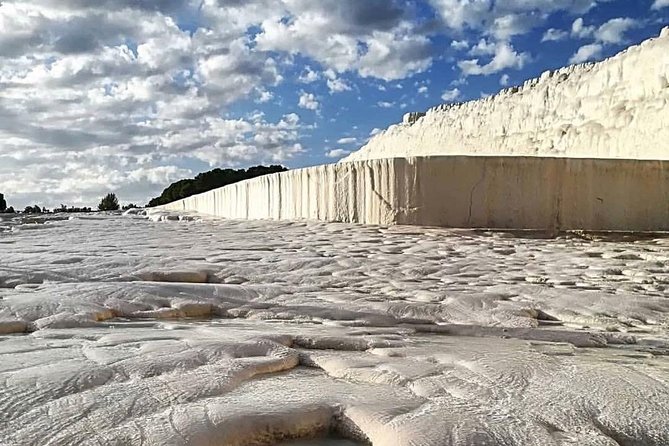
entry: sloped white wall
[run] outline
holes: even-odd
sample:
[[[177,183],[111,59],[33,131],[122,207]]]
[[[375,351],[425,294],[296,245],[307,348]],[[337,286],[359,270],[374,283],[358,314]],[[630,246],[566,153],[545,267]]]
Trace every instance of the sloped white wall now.
[[[576,65],[545,73],[541,78],[528,81],[521,87],[510,88],[490,98],[454,105],[443,105],[429,110],[425,116],[415,121],[409,119],[373,137],[368,144],[343,161],[396,157],[454,155],[501,155],[647,159],[669,159],[669,28],[665,28],[659,38],[648,40],[600,63]]]
[[[669,230],[669,161],[615,160],[524,157],[479,157],[435,157],[380,159],[320,166],[274,174],[238,183],[165,205],[163,209],[180,211],[187,210],[233,219],[274,219],[289,220],[304,219],[371,224],[406,224],[481,228],[621,230],[634,231]]]

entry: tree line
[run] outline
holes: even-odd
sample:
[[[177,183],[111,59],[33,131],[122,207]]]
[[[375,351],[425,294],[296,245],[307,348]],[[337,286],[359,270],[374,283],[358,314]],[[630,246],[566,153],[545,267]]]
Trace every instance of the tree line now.
[[[165,204],[241,181],[269,174],[287,171],[286,167],[279,165],[264,166],[260,165],[246,169],[222,169],[218,168],[210,171],[198,174],[195,178],[180,180],[168,186],[159,197],[153,198],[147,206],[153,207]],[[62,205],[50,211],[37,205],[27,207],[22,211],[26,214],[47,213],[80,213],[93,212],[91,207],[78,207]],[[102,211],[116,211],[120,209],[125,210],[137,207],[134,203],[121,207],[117,197],[114,193],[110,193],[103,197],[98,205],[97,210]],[[4,195],[0,192],[0,213],[16,213],[13,207],[8,207]]]
[[[241,181],[269,174],[283,172],[289,170],[285,167],[280,165],[273,165],[269,166],[257,166],[246,169],[222,169],[218,168],[198,175],[192,179],[186,179],[177,181],[166,188],[159,197],[154,198],[150,200],[148,206],[153,207],[165,204]]]
[[[23,214],[59,213],[88,213],[94,210],[90,207],[82,207],[68,206],[61,204],[59,208],[55,208],[51,211],[45,207],[41,207],[38,205],[24,207]],[[120,209],[125,210],[138,207],[134,204],[130,204],[120,207],[118,199],[114,193],[109,193],[101,200],[97,210],[102,211],[115,211]],[[4,194],[0,193],[0,213],[12,214],[17,212],[12,206],[8,207]]]

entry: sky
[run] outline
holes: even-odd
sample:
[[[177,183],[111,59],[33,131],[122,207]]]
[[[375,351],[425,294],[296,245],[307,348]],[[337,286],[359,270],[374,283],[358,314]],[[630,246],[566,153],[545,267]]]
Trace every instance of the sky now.
[[[60,205],[95,206],[106,193],[115,192],[122,203],[144,204],[172,182],[217,167],[243,168],[259,164],[280,164],[294,168],[334,162],[360,147],[376,132],[402,120],[403,113],[421,111],[442,103],[475,100],[567,64],[601,60],[657,34],[669,23],[669,0],[98,0],[0,0],[0,192],[17,209],[34,204],[52,208]]]

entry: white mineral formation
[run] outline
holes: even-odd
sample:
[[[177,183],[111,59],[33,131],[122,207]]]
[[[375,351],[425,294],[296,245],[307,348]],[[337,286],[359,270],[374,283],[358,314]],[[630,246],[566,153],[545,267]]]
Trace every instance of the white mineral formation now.
[[[394,126],[372,138],[369,143],[343,160],[347,161],[394,157],[411,157],[441,155],[515,155],[602,158],[669,159],[669,28],[665,28],[659,38],[648,40],[600,63],[576,65],[545,73],[540,78],[527,81],[523,86],[506,89],[497,95],[467,103],[439,106],[430,110],[421,119],[420,114],[407,115],[402,124]]]
[[[293,220],[302,219],[370,224],[405,224],[453,227],[512,228],[555,230],[576,229],[599,230],[654,231],[669,229],[669,161],[618,160],[522,157],[457,156],[442,157],[391,158],[343,163],[289,171],[238,183],[168,204],[163,209],[178,211],[194,211],[223,218]]]
[[[531,238],[511,234],[403,226],[385,227],[327,223],[214,220],[163,213],[150,219],[137,215],[80,216],[73,219],[15,217],[0,223],[0,445],[259,445],[335,431],[361,443],[382,446],[506,445],[513,446],[614,445],[666,446],[669,440],[669,239]],[[317,440],[309,445],[340,444]]]
[[[494,97],[464,104],[440,106],[426,113],[406,113],[402,123],[374,137],[367,145],[338,164],[302,169],[249,180],[172,203],[162,208],[175,211],[193,211],[226,218],[295,220],[302,219],[370,224],[406,224],[462,227],[560,230],[567,229],[649,231],[669,230],[669,27],[658,38],[649,40],[601,63],[572,66],[544,74],[540,79],[528,81],[523,87],[509,89]]]

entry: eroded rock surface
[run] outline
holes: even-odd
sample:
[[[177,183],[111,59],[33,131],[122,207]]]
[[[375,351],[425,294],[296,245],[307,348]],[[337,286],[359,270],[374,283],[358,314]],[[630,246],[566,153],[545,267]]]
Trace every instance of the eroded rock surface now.
[[[72,219],[10,220],[0,222],[0,445],[49,444],[265,444],[334,430],[351,438],[379,445],[669,445],[669,237],[564,237],[549,239],[530,234],[492,233],[419,227],[379,227],[324,223],[202,220],[196,217],[155,214],[152,221],[141,216],[83,216]]]
[[[461,104],[443,105],[429,110],[424,117],[414,113],[403,122],[373,137],[362,149],[351,154],[343,161],[354,161],[392,157],[409,157],[447,155],[510,155],[600,158],[669,159],[669,114],[665,112],[669,103],[669,28],[665,28],[658,38],[648,40],[602,62],[575,65],[544,73],[540,78],[529,80],[522,86],[509,88],[494,96]]]

